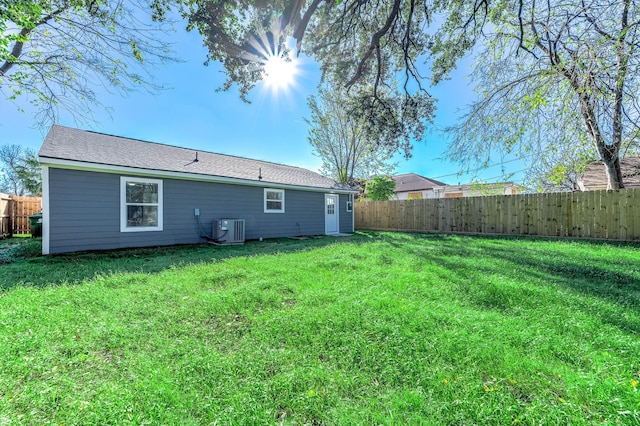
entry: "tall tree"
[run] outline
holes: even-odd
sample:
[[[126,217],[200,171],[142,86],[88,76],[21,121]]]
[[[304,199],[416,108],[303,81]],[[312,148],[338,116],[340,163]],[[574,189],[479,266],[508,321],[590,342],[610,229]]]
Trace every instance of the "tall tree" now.
[[[95,105],[103,105],[94,90],[97,86],[121,92],[136,89],[154,91],[160,87],[153,82],[150,70],[155,65],[173,60],[168,43],[162,41],[169,24],[163,17],[169,5],[168,0],[86,0],[0,0],[0,90],[6,99],[19,105],[18,98],[23,98],[37,107],[36,120],[41,126],[55,121],[62,111],[67,111],[80,121],[92,120],[91,111]]]
[[[0,146],[0,192],[4,192],[21,196],[27,194],[39,195],[41,191],[40,176],[39,177],[40,169],[35,152],[29,149],[16,144]]]
[[[238,82],[243,97],[262,75],[262,67],[269,57],[286,52],[285,41],[289,35],[296,40],[296,49],[318,59],[324,73],[352,88],[364,83],[371,88],[362,95],[359,114],[366,117],[373,133],[387,131],[391,141],[397,141],[396,133],[411,131],[415,139],[420,139],[432,114],[432,100],[424,88],[417,60],[430,52],[433,56],[432,81],[437,84],[455,67],[458,61],[480,42],[486,47],[477,70],[487,69],[481,87],[483,96],[466,119],[466,125],[457,130],[452,152],[473,158],[471,146],[482,153],[487,151],[487,141],[510,152],[532,152],[537,145],[545,148],[555,141],[542,142],[539,121],[553,112],[555,125],[578,119],[583,133],[607,166],[610,188],[622,187],[619,163],[620,146],[636,131],[638,80],[638,7],[633,0],[398,0],[389,1],[373,0],[282,0],[273,2],[206,0],[193,0],[186,11],[191,27],[199,30],[209,48],[209,59],[222,62],[229,76],[225,89]],[[441,16],[442,26],[433,39],[426,33],[435,13]],[[392,86],[395,79],[400,79],[402,90],[383,97],[379,88]],[[571,143],[568,136],[559,142]],[[411,145],[403,147],[410,153]]]
[[[453,47],[455,42],[471,45],[481,38],[486,46],[479,55],[474,74],[480,96],[465,117],[463,125],[453,129],[454,140],[450,152],[452,158],[463,161],[471,159],[485,161],[495,150],[538,158],[553,149],[566,152],[569,147],[588,142],[606,165],[609,189],[623,188],[619,159],[621,147],[636,136],[640,111],[640,33],[638,29],[640,9],[634,0],[604,0],[486,1],[470,2],[479,9],[472,11],[465,7],[467,19],[460,17],[454,24],[452,18],[457,0],[449,4],[450,18],[433,50],[440,53],[436,68],[446,72],[460,50]],[[577,146],[574,152],[585,151]]]
[[[329,84],[320,88],[317,95],[309,97],[308,103],[311,115],[309,119],[304,119],[309,125],[309,141],[314,149],[314,153],[322,159],[322,173],[341,183],[351,185],[357,180],[365,180],[374,175],[391,174],[397,165],[389,163],[395,151],[381,141],[374,139],[365,132],[366,122],[361,118],[355,117],[351,112],[355,107],[344,89],[339,86]]]
[[[26,150],[21,162],[20,162],[16,168],[17,176],[21,183],[26,193],[35,196],[42,196],[42,182],[41,167],[36,153],[30,150]]]
[[[414,0],[348,0],[344,1],[310,0],[283,0],[268,2],[248,0],[195,0],[188,5],[189,28],[196,28],[202,35],[209,50],[209,60],[218,61],[224,65],[229,79],[223,88],[227,89],[238,82],[242,98],[263,75],[263,67],[270,57],[288,54],[287,38],[292,37],[296,42],[295,50],[315,58],[321,65],[323,74],[351,89],[349,94],[358,100],[352,114],[366,121],[365,133],[382,136],[378,140],[391,149],[410,154],[412,147],[402,135],[409,135],[416,140],[422,139],[427,123],[433,116],[433,100],[424,87],[417,61],[428,51],[428,39],[425,29],[432,17],[425,3]]]

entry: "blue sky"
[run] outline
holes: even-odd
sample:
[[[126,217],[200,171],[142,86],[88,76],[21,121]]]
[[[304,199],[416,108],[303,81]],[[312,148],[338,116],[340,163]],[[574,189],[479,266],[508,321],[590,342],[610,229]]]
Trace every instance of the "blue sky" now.
[[[295,85],[286,92],[273,92],[261,83],[250,94],[251,104],[242,103],[235,87],[226,92],[215,92],[225,79],[221,66],[216,63],[205,66],[206,52],[199,35],[195,32],[187,33],[178,22],[176,34],[172,36],[175,50],[183,62],[155,69],[156,82],[168,88],[155,94],[133,92],[124,97],[99,90],[102,103],[110,107],[109,113],[98,108],[93,111],[97,124],[76,124],[71,117],[62,116],[58,124],[122,136],[202,150],[253,158],[303,167],[317,172],[322,162],[314,155],[307,139],[308,126],[302,117],[309,116],[306,101],[307,97],[314,93],[320,77],[317,65],[309,59],[300,59]],[[472,178],[468,175],[457,176],[458,166],[442,159],[447,143],[439,132],[430,132],[423,141],[415,141],[413,156],[408,162],[399,156],[396,173],[416,173],[451,184],[466,183]],[[450,79],[429,91],[438,101],[434,127],[441,128],[456,122],[460,109],[473,100],[472,88],[464,76],[469,72],[469,61],[465,61]],[[19,112],[13,105],[4,100],[0,125],[0,144],[19,144],[38,151],[47,129],[34,128],[33,111],[21,105],[27,112]],[[501,167],[492,167],[479,172],[479,179],[489,181],[501,181]],[[505,165],[509,171],[516,172],[522,168],[517,162]],[[524,176],[519,172],[510,179],[519,182]]]

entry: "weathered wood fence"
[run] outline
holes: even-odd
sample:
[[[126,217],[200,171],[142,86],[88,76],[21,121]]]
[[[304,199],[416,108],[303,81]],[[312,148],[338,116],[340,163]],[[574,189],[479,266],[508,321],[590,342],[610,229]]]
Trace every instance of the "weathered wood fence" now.
[[[640,189],[625,189],[617,191],[568,192],[459,198],[411,200],[354,203],[355,229],[459,233],[471,233],[552,236],[624,240],[640,240]]]
[[[27,197],[11,195],[0,193],[0,238],[17,234],[26,234],[30,233],[30,225],[28,217],[42,210],[41,197]]]

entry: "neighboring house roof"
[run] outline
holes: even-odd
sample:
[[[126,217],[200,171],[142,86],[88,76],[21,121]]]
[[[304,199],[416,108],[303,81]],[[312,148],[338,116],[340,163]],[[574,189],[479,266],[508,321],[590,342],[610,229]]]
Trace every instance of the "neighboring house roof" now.
[[[594,190],[607,189],[608,183],[605,166],[602,161],[595,161],[587,165],[585,170],[583,179],[579,184],[582,190]],[[626,157],[620,159],[620,163],[623,185],[630,188],[640,187],[640,157]]]
[[[519,191],[525,190],[526,188],[520,185],[510,181],[505,182],[485,183],[476,183],[453,185],[444,185],[444,189],[453,190],[464,190],[471,191],[475,190],[479,191],[509,188],[513,188]]]
[[[431,179],[429,179],[414,173],[407,173],[409,174],[404,174],[392,176],[392,178],[396,183],[395,193],[403,192],[418,191],[429,190],[436,186],[443,186],[447,184]]]
[[[53,125],[45,139],[39,153],[43,164],[69,161],[106,166],[115,166],[145,170],[183,173],[222,178],[236,179],[242,182],[251,181],[262,184],[275,184],[356,192],[346,185],[340,184],[329,178],[303,168],[227,155],[138,140],[71,128],[57,125]]]

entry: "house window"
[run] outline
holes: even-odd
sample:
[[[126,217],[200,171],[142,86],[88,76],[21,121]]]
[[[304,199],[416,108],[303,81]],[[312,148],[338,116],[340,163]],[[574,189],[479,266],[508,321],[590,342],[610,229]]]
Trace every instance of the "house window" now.
[[[120,220],[122,232],[160,231],[163,229],[163,180],[143,178],[121,177],[121,215]]]
[[[264,188],[264,213],[285,213],[285,191],[278,189],[272,189]]]
[[[457,193],[446,193],[444,194],[444,198],[461,198],[463,197],[463,193],[461,192]]]
[[[348,197],[348,199],[346,205],[346,211],[348,212],[352,212],[353,208],[353,194],[349,194]]]

